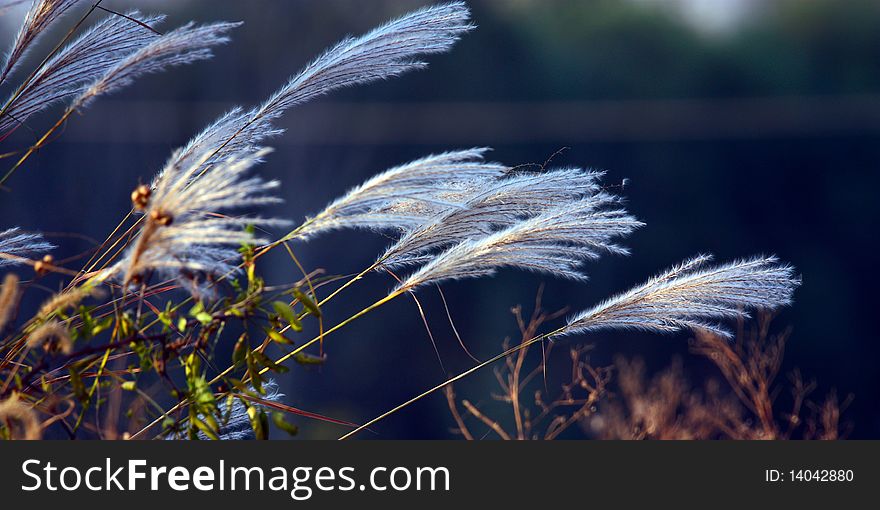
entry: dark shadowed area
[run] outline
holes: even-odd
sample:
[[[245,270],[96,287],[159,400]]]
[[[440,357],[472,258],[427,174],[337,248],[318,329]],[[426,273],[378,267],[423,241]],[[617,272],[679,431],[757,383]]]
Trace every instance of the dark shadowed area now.
[[[500,352],[503,339],[519,335],[510,307],[521,303],[528,313],[541,285],[545,309],[584,309],[690,256],[710,252],[721,261],[771,252],[795,266],[804,279],[793,304],[773,321],[774,330],[792,328],[780,381],[793,369],[818,382],[817,400],[830,390],[855,395],[843,418],[853,424],[852,438],[880,438],[880,353],[875,315],[878,304],[877,237],[880,136],[880,3],[870,0],[469,1],[477,28],[448,54],[429,57],[430,68],[394,80],[338,92],[290,111],[280,123],[288,132],[269,144],[277,149],[259,172],[282,181],[285,203],[269,213],[298,221],[380,170],[432,153],[476,146],[493,146],[490,158],[508,164],[579,166],[607,170],[605,183],[627,198],[627,208],[647,225],[624,242],[633,252],[628,258],[609,256],[586,266],[591,281],[584,285],[507,270],[492,278],[444,284],[450,316],[468,349],[480,360]],[[139,182],[149,182],[171,153],[229,107],[259,103],[326,46],[428,2],[332,0],[314,1],[258,0],[108,0],[108,8],[168,12],[168,28],[187,21],[244,20],[213,60],[142,79],[122,93],[101,99],[77,117],[0,190],[0,228],[16,225],[48,233],[63,258],[90,249],[89,239],[103,239],[130,209],[129,193]],[[418,295],[442,361],[442,369],[413,299],[397,299],[326,339],[327,364],[309,369],[298,366],[277,378],[287,404],[359,424],[474,364],[457,341],[437,289],[425,288]],[[563,340],[572,344],[593,344],[591,363],[608,366],[617,354],[644,358],[649,371],[666,367],[678,356],[693,383],[721,376],[710,363],[688,352],[690,334],[601,333]],[[292,245],[303,266],[345,276],[365,269],[391,241],[375,234],[345,231]],[[450,438],[454,421],[440,392],[380,423],[362,438]],[[328,327],[384,296],[395,283],[388,275],[372,274],[324,309]],[[457,394],[490,409],[496,381],[490,369],[457,384]],[[27,147],[57,119],[58,109],[34,117],[3,143],[2,149]],[[303,275],[285,252],[277,250],[260,265],[269,282],[292,282]],[[335,438],[346,431],[343,426],[297,419],[303,438]],[[547,364],[547,386],[555,386],[570,368],[563,349],[556,349]],[[15,8],[0,17],[0,44],[7,46],[23,11]],[[305,341],[318,331],[313,322],[300,337]],[[582,437],[590,433],[574,427],[564,437]],[[3,173],[12,161],[1,159]],[[474,432],[490,431],[475,423]]]

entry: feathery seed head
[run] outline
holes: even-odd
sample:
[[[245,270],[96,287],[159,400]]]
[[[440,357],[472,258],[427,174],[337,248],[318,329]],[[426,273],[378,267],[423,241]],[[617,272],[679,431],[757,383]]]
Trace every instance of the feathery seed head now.
[[[499,268],[510,267],[552,274],[560,277],[581,280],[587,279],[578,269],[585,260],[598,258],[601,252],[627,254],[627,250],[612,243],[613,238],[625,236],[643,224],[622,210],[599,210],[593,196],[548,209],[537,216],[522,220],[508,228],[478,239],[468,239],[441,253],[403,281],[396,289],[408,291],[429,283],[436,283],[444,280],[490,276]]]
[[[611,195],[596,193],[598,189],[597,180],[602,174],[574,168],[567,168],[542,173],[526,172],[513,175],[507,178],[484,183],[466,196],[461,208],[449,209],[436,215],[418,229],[408,232],[378,259],[379,268],[397,267],[425,262],[435,250],[469,239],[473,239],[490,234],[500,228],[506,228],[525,218],[531,217],[554,207],[586,197],[593,201],[596,209],[617,198]]]
[[[313,218],[309,219],[299,233],[301,237],[309,237],[328,230],[347,228],[366,228],[374,230],[398,230],[409,231],[429,221],[438,214],[448,210],[464,207],[467,199],[484,185],[508,172],[508,168],[497,163],[485,162],[483,158],[488,148],[475,148],[428,156],[388,170],[369,179],[330,204]]]
[[[54,295],[41,305],[37,317],[42,318],[47,318],[54,314],[77,306],[89,297],[102,297],[105,291],[99,287],[88,284],[85,285],[66,290]]]
[[[139,283],[148,273],[157,272],[190,285],[192,279],[202,275],[215,275],[233,271],[240,257],[236,249],[243,244],[266,243],[266,239],[256,238],[245,228],[249,225],[266,227],[284,225],[289,222],[275,219],[231,216],[231,212],[248,207],[272,204],[281,201],[271,193],[280,183],[248,175],[251,168],[271,151],[262,149],[241,158],[218,164],[199,173],[202,166],[200,160],[187,169],[165,168],[151,191],[144,210],[145,216],[139,233],[134,243],[114,269],[115,273],[124,273],[125,283]]]
[[[203,164],[209,165],[253,150],[267,139],[282,133],[272,123],[288,109],[338,89],[390,78],[411,70],[423,68],[426,64],[419,60],[419,56],[447,52],[461,35],[472,29],[469,10],[463,2],[452,2],[418,10],[379,27],[358,38],[346,38],[310,63],[260,106],[247,110],[235,108],[222,116],[191,140],[170,162],[179,167],[189,167],[198,154],[212,153]]]
[[[17,306],[19,297],[19,289],[18,291],[19,278],[13,273],[6,274],[0,287],[0,335],[13,316],[15,307]]]
[[[73,347],[73,343],[68,330],[59,322],[54,319],[44,323],[27,335],[27,345],[31,348],[42,347],[49,352],[60,352],[63,354],[71,354]]]
[[[145,16],[136,11],[125,13],[129,19],[119,16],[110,16],[100,21],[59,51],[39,69],[23,88],[11,97],[6,115],[0,116],[0,131],[4,131],[19,122],[24,122],[27,118],[59,101],[66,100],[82,92],[84,86],[96,80],[127,56],[157,39],[159,35],[147,28],[163,21],[165,16]],[[145,25],[136,24],[132,19],[139,21]]]
[[[197,25],[191,22],[157,37],[117,62],[94,81],[85,87],[71,105],[71,109],[79,109],[85,107],[98,96],[115,92],[131,84],[137,77],[162,71],[167,68],[192,63],[211,58],[213,54],[210,48],[230,41],[226,33],[242,24],[223,22],[204,25]]]
[[[55,246],[50,243],[46,242],[40,234],[22,233],[18,227],[0,232],[0,268],[17,264],[22,262],[24,258],[53,249]]]
[[[0,84],[4,81],[7,76],[14,71],[18,64],[38,38],[75,5],[80,0],[35,0],[26,14],[23,22],[17,34],[12,47],[8,52],[0,74]]]
[[[0,421],[14,421],[20,423],[23,434],[23,439],[30,440],[35,440],[40,439],[42,432],[38,417],[32,407],[21,401],[17,393],[13,392],[11,396],[5,400],[0,401]]]
[[[569,334],[580,333],[603,329],[636,329],[658,332],[670,332],[686,329],[708,330],[723,336],[731,336],[722,326],[708,322],[747,316],[746,309],[772,309],[790,304],[793,292],[800,283],[791,266],[780,264],[776,257],[759,257],[708,268],[701,268],[711,257],[702,255],[686,261],[634,288],[570,319],[564,333]]]

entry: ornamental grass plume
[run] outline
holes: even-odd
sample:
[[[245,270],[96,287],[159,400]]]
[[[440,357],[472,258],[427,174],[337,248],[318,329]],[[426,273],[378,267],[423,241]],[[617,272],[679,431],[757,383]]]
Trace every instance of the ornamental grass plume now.
[[[722,336],[731,336],[727,328],[709,321],[746,317],[748,310],[769,310],[790,304],[793,292],[800,282],[789,265],[782,264],[773,256],[739,260],[726,264],[707,268],[703,267],[712,257],[702,255],[690,259],[649,280],[645,283],[600,304],[571,318],[565,328],[567,334],[583,333],[603,329],[636,329],[664,333],[685,329],[706,330]]]
[[[325,231],[346,228],[363,228],[380,231],[387,230],[410,232],[433,220],[444,211],[466,208],[468,198],[491,181],[505,175],[510,169],[504,165],[483,161],[488,148],[475,148],[467,150],[448,152],[429,156],[395,167],[374,176],[334,201],[314,217],[307,219],[302,228],[297,230],[297,237],[306,238]]]
[[[103,19],[56,53],[18,90],[8,100],[4,114],[0,119],[0,133],[7,130],[19,123],[24,123],[32,115],[47,108],[57,102],[69,99],[81,93],[85,85],[96,80],[125,57],[159,37],[157,33],[149,28],[160,23],[165,16],[143,16],[137,11],[132,11],[123,16],[113,16]],[[137,19],[142,25],[131,21]]]
[[[61,19],[80,0],[34,0],[32,6],[27,12],[24,20],[16,36],[12,47],[8,52],[0,74],[0,85],[4,82],[8,75],[12,73],[33,44],[55,23]]]
[[[249,175],[250,169],[271,151],[267,149],[261,149],[248,155],[216,165],[201,173],[202,163],[198,162],[185,169],[164,168],[153,189],[144,186],[138,189],[142,195],[135,194],[135,205],[143,208],[144,218],[135,241],[111,272],[123,275],[124,283],[140,283],[154,271],[169,279],[177,279],[189,282],[201,275],[218,275],[234,271],[240,257],[237,248],[244,244],[267,243],[268,239],[254,235],[247,226],[267,227],[287,225],[289,221],[248,216],[231,216],[226,213],[248,207],[279,203],[281,199],[271,194],[281,183]]]
[[[338,89],[395,77],[409,71],[425,68],[427,64],[419,59],[425,55],[443,53],[449,50],[461,35],[475,28],[470,23],[470,11],[463,2],[451,2],[418,10],[387,23],[359,37],[344,39],[307,65],[262,104],[249,110],[235,108],[222,116],[195,137],[180,151],[173,156],[170,164],[183,167],[190,166],[198,154],[213,153],[203,164],[208,165],[244,153],[251,152],[267,139],[282,133],[272,123],[289,109]]]
[[[578,269],[585,260],[598,258],[602,252],[628,254],[626,249],[613,243],[613,239],[627,235],[643,224],[621,209],[601,210],[602,202],[586,198],[577,201],[561,204],[538,215],[521,221],[513,226],[481,238],[465,240],[440,254],[404,280],[398,287],[397,291],[409,291],[421,286],[446,280],[491,276],[498,268],[511,267],[546,273],[565,278],[583,281],[587,277]]]
[[[24,258],[33,256],[53,249],[56,247],[50,243],[46,242],[40,234],[22,232],[17,226],[0,232],[0,268],[21,263]]]
[[[185,65],[212,58],[213,54],[210,48],[229,42],[228,32],[242,23],[221,22],[204,25],[198,25],[191,22],[165,34],[157,36],[107,69],[101,76],[86,86],[70,106],[70,110],[77,110],[86,106],[99,96],[115,92],[133,83],[135,79],[141,76],[162,71],[170,67]]]
[[[465,240],[482,237],[553,208],[582,199],[593,208],[599,208],[616,200],[614,196],[598,192],[597,180],[601,174],[574,168],[568,168],[541,173],[525,172],[491,182],[473,190],[461,208],[449,210],[439,214],[420,228],[408,233],[386,250],[377,263],[379,269],[414,265],[430,261],[439,250]]]

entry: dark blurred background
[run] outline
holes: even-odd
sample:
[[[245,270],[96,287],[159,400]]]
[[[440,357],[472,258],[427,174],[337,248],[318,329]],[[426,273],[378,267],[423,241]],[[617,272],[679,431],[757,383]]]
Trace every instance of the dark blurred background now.
[[[281,123],[288,133],[271,143],[278,150],[260,172],[282,180],[286,204],[272,212],[298,220],[377,171],[435,151],[486,145],[494,147],[492,158],[508,164],[542,163],[564,146],[552,163],[607,169],[607,183],[618,184],[627,177],[628,208],[649,225],[627,240],[634,254],[627,258],[609,257],[586,267],[592,279],[585,286],[509,270],[495,278],[451,283],[444,288],[456,326],[472,352],[483,359],[499,351],[503,338],[518,335],[510,307],[521,303],[529,310],[540,283],[545,283],[545,308],[585,308],[691,255],[708,251],[721,260],[772,252],[795,265],[805,280],[793,307],[774,320],[774,329],[792,328],[783,373],[798,367],[807,378],[817,378],[821,389],[856,395],[844,416],[854,424],[853,437],[880,438],[880,374],[878,370],[876,241],[880,106],[880,2],[865,0],[762,0],[476,1],[469,2],[479,29],[464,38],[452,53],[430,58],[430,69],[393,80],[337,93],[289,112]],[[62,257],[89,248],[88,241],[59,236],[74,233],[103,239],[129,209],[129,191],[140,181],[149,181],[171,152],[227,108],[260,102],[317,53],[346,34],[357,34],[427,2],[334,0],[310,1],[256,0],[106,0],[108,8],[168,12],[168,27],[188,21],[243,20],[230,45],[219,49],[214,60],[143,79],[122,93],[102,100],[69,123],[61,137],[39,152],[0,192],[0,224],[56,233]],[[327,339],[328,363],[319,369],[296,368],[279,379],[289,405],[361,423],[445,378],[413,301],[401,298]],[[719,377],[709,364],[687,353],[688,334],[674,336],[628,333],[567,340],[595,344],[592,362],[608,365],[616,354],[644,357],[652,370],[681,355],[696,386],[705,377]],[[304,266],[344,275],[364,269],[389,241],[368,233],[340,232],[294,246]],[[453,422],[439,393],[380,424],[373,438],[447,438]],[[420,294],[447,373],[458,373],[472,364],[454,338],[438,295],[430,290]],[[327,324],[335,323],[385,294],[394,282],[374,274],[325,310]],[[488,369],[455,387],[461,397],[489,406],[496,379]],[[293,281],[300,272],[280,253],[263,267],[271,281]],[[305,438],[335,438],[345,429],[325,423],[299,421]],[[8,46],[23,12],[17,9],[0,18],[1,45]],[[34,134],[20,128],[2,149],[33,144]],[[58,116],[51,111],[27,122],[41,134]],[[568,370],[564,355],[549,364],[550,379]]]

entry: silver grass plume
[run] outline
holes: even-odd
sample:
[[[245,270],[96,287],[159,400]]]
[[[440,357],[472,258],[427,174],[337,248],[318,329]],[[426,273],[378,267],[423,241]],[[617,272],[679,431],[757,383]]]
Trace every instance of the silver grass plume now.
[[[392,168],[369,179],[333,202],[312,218],[308,219],[298,233],[300,237],[307,237],[329,230],[346,228],[365,228],[375,230],[394,230],[410,231],[424,224],[442,211],[464,207],[466,198],[486,183],[506,174],[510,169],[500,164],[483,161],[488,148],[474,148],[467,150],[448,152],[429,156]]]
[[[603,174],[574,168],[565,168],[542,173],[526,172],[485,184],[470,195],[461,208],[449,210],[436,216],[429,222],[405,235],[378,259],[378,269],[420,264],[428,261],[436,251],[465,240],[486,236],[500,229],[510,227],[519,221],[560,205],[588,197],[594,210],[617,200],[616,196],[598,192],[597,179]]]
[[[20,263],[20,259],[42,253],[56,247],[50,243],[46,242],[40,234],[28,233],[24,233],[17,227],[0,232],[0,268]]]
[[[11,97],[6,114],[0,120],[0,132],[5,130],[59,101],[68,99],[83,91],[83,86],[96,80],[125,57],[160,37],[157,33],[131,20],[135,19],[149,26],[153,26],[165,19],[162,15],[144,17],[137,10],[126,13],[127,18],[120,16],[113,16],[103,19],[54,55],[19,92]]]
[[[213,54],[210,48],[228,42],[227,32],[241,25],[241,23],[222,22],[203,25],[196,25],[191,22],[176,29],[158,37],[118,62],[92,83],[85,87],[81,93],[71,104],[71,109],[79,109],[85,107],[98,96],[115,92],[131,84],[137,77],[162,71],[169,67],[184,65],[211,58]]]
[[[627,235],[643,224],[622,210],[600,210],[594,200],[587,198],[574,202],[566,203],[483,238],[464,241],[443,252],[407,278],[397,287],[397,291],[410,291],[420,286],[445,280],[491,276],[498,268],[509,267],[547,273],[568,279],[585,280],[586,276],[579,271],[579,267],[585,260],[598,258],[601,252],[627,254],[627,250],[613,243],[612,239]]]
[[[183,170],[165,170],[150,193],[149,200],[144,209],[145,216],[137,237],[120,262],[114,267],[113,274],[124,273],[125,283],[137,283],[152,272],[187,283],[197,275],[218,275],[233,271],[240,257],[237,248],[244,244],[260,244],[268,241],[247,231],[247,226],[264,227],[287,225],[287,221],[246,216],[229,216],[230,211],[276,203],[282,201],[271,193],[279,186],[279,181],[266,181],[259,177],[248,177],[249,170],[271,151],[264,149],[217,165],[201,172],[201,160]]]
[[[776,257],[761,257],[735,261],[725,265],[702,268],[711,257],[702,255],[686,261],[636,287],[570,319],[564,333],[571,334],[606,329],[635,329],[656,332],[672,332],[684,329],[697,329],[708,330],[723,336],[731,336],[721,325],[710,322],[747,316],[746,309],[773,309],[790,304],[793,292],[800,283],[791,266],[779,263]]]
[[[80,0],[34,0],[33,4],[26,14],[12,47],[8,52],[0,75],[0,84],[15,69],[17,65],[37,39],[74,6]]]
[[[418,10],[374,29],[361,37],[344,39],[310,63],[260,106],[247,110],[237,108],[225,114],[191,140],[177,156],[176,165],[185,167],[189,165],[196,154],[211,150],[215,155],[204,163],[208,165],[243,152],[248,152],[268,138],[279,134],[281,130],[273,126],[272,122],[278,118],[288,109],[338,89],[394,77],[411,70],[424,68],[426,64],[419,56],[447,52],[461,35],[472,29],[469,10],[463,2],[451,2]]]

